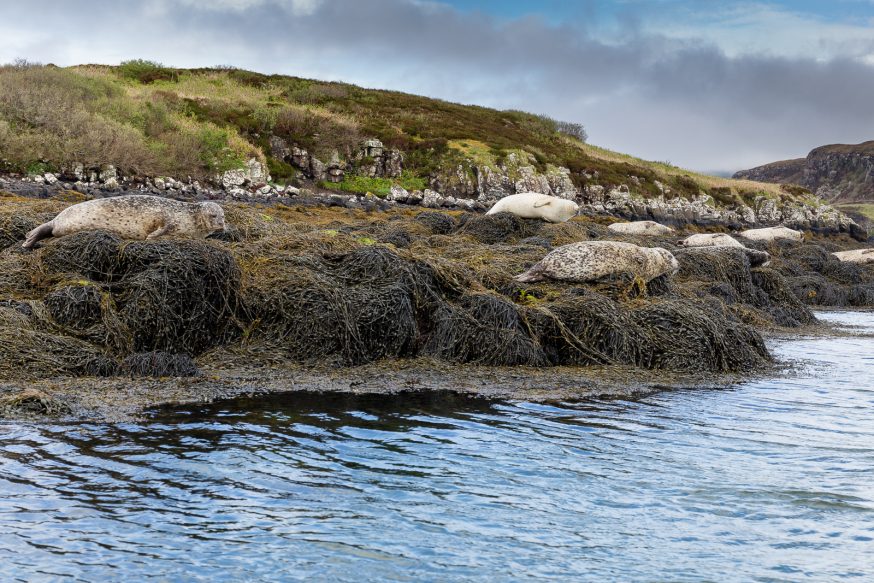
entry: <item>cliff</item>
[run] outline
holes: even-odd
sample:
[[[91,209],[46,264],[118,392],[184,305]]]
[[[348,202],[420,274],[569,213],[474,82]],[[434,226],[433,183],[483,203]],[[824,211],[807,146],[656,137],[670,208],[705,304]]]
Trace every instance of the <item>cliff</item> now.
[[[765,182],[794,184],[808,189],[828,202],[838,204],[874,200],[874,140],[854,145],[837,144],[819,147],[811,151],[806,158],[777,162],[738,172],[733,177]]]

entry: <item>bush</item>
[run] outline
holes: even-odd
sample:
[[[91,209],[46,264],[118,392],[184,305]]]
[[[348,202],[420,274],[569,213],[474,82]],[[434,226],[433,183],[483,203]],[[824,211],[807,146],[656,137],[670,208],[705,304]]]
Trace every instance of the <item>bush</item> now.
[[[174,69],[165,67],[159,63],[153,61],[138,59],[123,61],[116,69],[119,75],[126,79],[133,80],[143,84],[148,84],[158,81],[165,81],[176,82],[179,78],[178,72]]]
[[[349,156],[364,138],[356,121],[349,117],[310,107],[289,106],[282,109],[277,115],[274,130],[275,134],[310,151],[318,156],[325,157],[335,150]]]

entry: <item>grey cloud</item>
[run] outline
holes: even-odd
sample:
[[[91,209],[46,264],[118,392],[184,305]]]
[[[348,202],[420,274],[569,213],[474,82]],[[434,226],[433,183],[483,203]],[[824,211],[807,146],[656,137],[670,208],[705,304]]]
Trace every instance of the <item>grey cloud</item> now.
[[[52,2],[36,0],[5,7],[0,37],[0,61],[20,56],[63,64],[116,61],[141,56],[180,66],[233,64],[262,71],[344,80],[368,86],[390,88],[497,107],[527,109],[586,124],[593,142],[625,152],[695,168],[732,170],[776,159],[798,156],[822,142],[870,140],[874,112],[869,101],[874,92],[874,67],[847,58],[828,61],[757,56],[731,58],[706,41],[682,41],[642,32],[636,19],[614,38],[602,39],[586,26],[556,26],[534,17],[505,22],[477,13],[462,13],[438,4],[395,0],[336,0],[310,1],[228,0],[224,10],[191,0],[153,0],[149,2]]]

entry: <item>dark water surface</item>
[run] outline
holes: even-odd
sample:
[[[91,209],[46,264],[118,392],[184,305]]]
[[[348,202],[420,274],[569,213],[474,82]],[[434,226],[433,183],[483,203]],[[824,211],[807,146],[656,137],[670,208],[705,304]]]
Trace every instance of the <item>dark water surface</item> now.
[[[441,394],[392,397],[294,394],[162,413],[144,424],[0,424],[0,580],[172,581],[333,580],[702,580],[829,580],[845,577],[874,581],[874,338],[821,338],[780,342],[773,346],[779,357],[810,361],[799,377],[751,383],[732,390],[676,391],[637,400],[556,404],[506,403]],[[874,329],[874,314],[826,314],[822,317]]]

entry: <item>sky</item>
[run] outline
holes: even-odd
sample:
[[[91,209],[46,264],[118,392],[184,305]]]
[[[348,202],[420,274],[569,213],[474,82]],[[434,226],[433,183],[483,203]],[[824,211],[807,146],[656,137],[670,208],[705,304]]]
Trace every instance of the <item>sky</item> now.
[[[874,0],[611,0],[27,0],[0,0],[0,63],[20,58],[63,66],[86,63],[116,64],[126,59],[143,58],[178,67],[232,65],[256,71],[349,82],[368,87],[393,89],[455,101],[505,109],[521,109],[584,124],[594,145],[706,172],[727,173],[777,160],[800,157],[816,146],[831,143],[857,143],[874,138]]]

